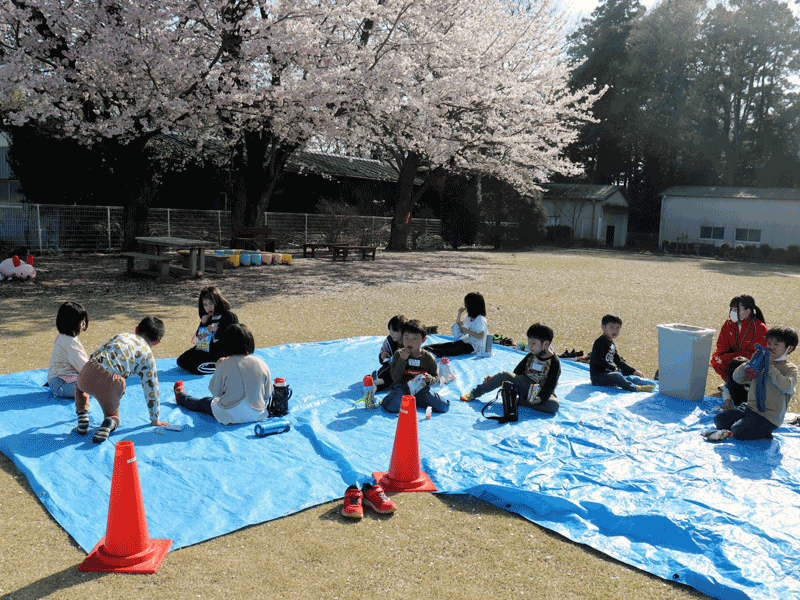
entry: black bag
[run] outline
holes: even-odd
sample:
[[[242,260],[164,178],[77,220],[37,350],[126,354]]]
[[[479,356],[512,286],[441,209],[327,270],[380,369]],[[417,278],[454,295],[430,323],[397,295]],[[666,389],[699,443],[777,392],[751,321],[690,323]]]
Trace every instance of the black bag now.
[[[268,415],[271,417],[281,417],[289,413],[288,401],[292,394],[292,392],[288,385],[280,387],[277,386],[273,387],[273,393],[267,407]]]
[[[518,413],[519,395],[512,382],[504,381],[500,389],[494,399],[484,405],[482,411],[482,415],[488,419],[496,420],[500,423],[514,422],[518,421]],[[503,416],[499,417],[495,416],[490,416],[486,417],[485,410],[496,401],[498,395],[502,395],[503,411]]]

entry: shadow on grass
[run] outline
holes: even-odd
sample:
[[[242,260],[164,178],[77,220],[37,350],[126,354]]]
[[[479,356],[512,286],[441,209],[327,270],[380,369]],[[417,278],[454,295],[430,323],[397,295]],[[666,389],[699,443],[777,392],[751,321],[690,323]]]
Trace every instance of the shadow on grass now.
[[[370,288],[397,281],[429,285],[436,278],[464,278],[464,267],[486,265],[485,251],[471,253],[439,251],[421,252],[381,253],[376,261],[350,260],[343,262],[322,258],[295,258],[292,265],[258,266],[226,269],[222,275],[206,272],[205,277],[194,280],[171,278],[165,282],[124,274],[124,262],[109,254],[46,256],[37,261],[37,278],[32,282],[0,282],[0,299],[9,303],[9,308],[0,313],[0,326],[19,318],[19,313],[24,311],[26,320],[30,325],[27,331],[14,331],[10,327],[5,334],[11,337],[26,337],[31,330],[54,327],[57,310],[61,303],[71,299],[90,307],[90,321],[131,315],[151,311],[163,314],[171,309],[195,306],[201,289],[212,285],[220,287],[236,308],[248,302],[267,299],[271,296],[291,297],[312,294],[324,294],[326,290],[347,286]],[[18,310],[14,310],[14,302],[18,303]]]
[[[745,277],[765,277],[769,276],[788,277],[800,277],[800,268],[788,265],[767,264],[732,262],[726,261],[708,260],[700,263],[699,267],[703,270],[720,274],[727,275]]]
[[[74,565],[40,579],[21,588],[0,596],[0,600],[21,600],[36,599],[48,597],[59,597],[58,592],[94,581],[106,576],[108,573],[86,572],[79,572],[78,565]]]

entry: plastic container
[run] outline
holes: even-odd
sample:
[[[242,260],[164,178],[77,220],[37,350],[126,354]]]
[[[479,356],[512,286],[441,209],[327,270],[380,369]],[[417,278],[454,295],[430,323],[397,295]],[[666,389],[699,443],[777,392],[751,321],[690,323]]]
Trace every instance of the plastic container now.
[[[715,331],[711,329],[680,324],[664,324],[657,325],[659,345],[659,392],[666,395],[687,400],[699,401],[704,399],[709,361],[711,354],[712,342]]]
[[[262,256],[260,252],[252,252],[250,253],[251,263],[252,265],[259,266],[262,264]]]
[[[439,369],[440,381],[441,385],[445,385],[449,383],[455,379],[455,375],[452,371],[448,357],[443,357],[440,361]]]
[[[240,251],[238,255],[240,263],[240,266],[252,266],[251,253],[244,251]]]

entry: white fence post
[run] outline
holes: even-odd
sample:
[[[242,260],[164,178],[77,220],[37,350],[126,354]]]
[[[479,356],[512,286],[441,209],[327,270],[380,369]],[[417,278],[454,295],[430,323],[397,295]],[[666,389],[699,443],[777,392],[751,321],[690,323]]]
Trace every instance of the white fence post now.
[[[36,203],[37,221],[38,244],[38,248],[41,253],[42,250],[42,237],[41,228],[40,209],[40,205]]]
[[[221,211],[217,210],[218,224],[218,245],[222,247],[221,226]]]
[[[107,206],[107,228],[108,246],[108,250],[111,251],[112,249],[111,225],[111,221],[110,214],[111,207]]]

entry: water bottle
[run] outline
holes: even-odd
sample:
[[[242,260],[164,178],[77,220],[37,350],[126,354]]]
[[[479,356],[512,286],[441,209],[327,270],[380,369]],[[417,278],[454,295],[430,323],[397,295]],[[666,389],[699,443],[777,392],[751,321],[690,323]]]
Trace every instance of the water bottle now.
[[[274,382],[273,393],[268,408],[268,413],[270,417],[281,417],[289,413],[288,401],[292,394],[291,390],[286,382],[284,378],[276,378]]]
[[[375,389],[373,377],[368,375],[363,378],[363,388],[364,394],[358,402],[364,401],[366,409],[375,409],[378,405],[375,400]]]
[[[440,381],[443,386],[455,379],[455,374],[452,372],[449,361],[449,358],[443,357],[440,362],[439,372],[440,376]]]
[[[288,431],[292,427],[289,421],[277,419],[270,419],[262,423],[255,424],[254,434],[259,438],[281,433]]]

